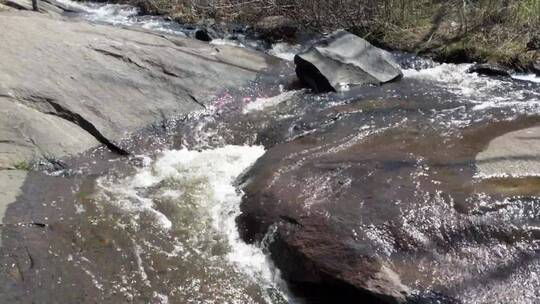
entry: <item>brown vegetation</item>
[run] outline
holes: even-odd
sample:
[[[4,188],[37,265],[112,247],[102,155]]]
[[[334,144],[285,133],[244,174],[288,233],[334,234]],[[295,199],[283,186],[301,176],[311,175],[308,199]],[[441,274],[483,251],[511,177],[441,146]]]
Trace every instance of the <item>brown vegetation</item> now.
[[[349,29],[374,43],[388,48],[432,55],[444,61],[486,61],[500,63],[520,70],[525,68],[532,62],[539,60],[539,50],[533,48],[529,42],[540,37],[540,0],[354,0],[134,0],[144,5],[145,9],[153,12],[170,15],[187,22],[210,18],[218,20],[252,23],[265,16],[274,15],[284,15],[290,17],[304,27],[323,32],[341,28]]]

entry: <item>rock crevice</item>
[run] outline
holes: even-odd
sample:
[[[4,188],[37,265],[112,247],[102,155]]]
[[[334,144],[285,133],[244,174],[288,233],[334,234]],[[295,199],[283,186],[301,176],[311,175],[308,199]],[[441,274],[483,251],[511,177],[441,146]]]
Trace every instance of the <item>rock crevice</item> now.
[[[24,97],[15,97],[5,94],[0,94],[0,97],[2,97],[13,100],[24,105],[34,109],[44,114],[52,115],[58,117],[76,125],[92,136],[99,142],[103,144],[112,151],[120,155],[128,155],[130,153],[115,144],[107,138],[89,121],[82,116],[69,110],[56,101],[52,98],[41,96],[32,95]],[[29,139],[36,148],[40,150],[40,145],[34,141],[30,136]],[[16,140],[3,140],[2,143],[10,143],[15,144]]]

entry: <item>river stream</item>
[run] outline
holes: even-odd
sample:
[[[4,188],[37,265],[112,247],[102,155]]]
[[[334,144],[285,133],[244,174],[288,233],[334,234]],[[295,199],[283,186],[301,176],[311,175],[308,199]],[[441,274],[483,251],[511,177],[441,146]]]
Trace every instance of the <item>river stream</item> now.
[[[404,79],[381,86],[356,87],[344,92],[315,95],[305,89],[293,89],[294,63],[288,62],[282,76],[275,79],[262,79],[246,87],[222,92],[204,111],[148,128],[123,144],[134,155],[126,159],[100,148],[44,172],[32,172],[19,205],[7,213],[21,222],[55,223],[47,233],[38,231],[24,234],[26,241],[49,255],[48,263],[40,265],[33,282],[45,282],[43,288],[33,291],[32,299],[55,298],[61,303],[92,301],[99,303],[302,303],[306,297],[291,292],[268,254],[267,244],[272,241],[272,230],[259,242],[247,245],[240,237],[236,223],[242,198],[243,174],[269,150],[293,154],[299,146],[312,147],[312,141],[324,138],[325,144],[305,151],[305,158],[295,158],[289,169],[298,168],[302,162],[327,153],[338,154],[367,139],[379,158],[391,157],[385,147],[407,146],[415,170],[402,172],[394,167],[374,168],[372,174],[390,178],[397,174],[407,174],[423,188],[420,178],[425,175],[444,184],[439,187],[418,189],[415,195],[433,199],[428,193],[443,192],[451,196],[457,183],[483,177],[454,174],[454,169],[474,170],[474,157],[488,129],[497,129],[496,134],[538,124],[540,112],[540,82],[532,75],[514,75],[515,79],[486,77],[465,72],[470,65],[441,64],[406,54],[395,53],[404,70]],[[119,26],[137,27],[174,35],[189,36],[193,29],[159,17],[138,16],[137,9],[126,5],[61,2],[80,10],[73,18]],[[489,288],[468,289],[462,296],[476,303],[534,303],[540,284],[539,278],[531,276],[540,272],[538,257],[531,256],[532,262],[501,281],[510,280],[512,284],[500,283],[506,290],[497,295]],[[507,257],[539,252],[538,238],[525,238],[512,245],[485,245],[467,248],[474,270],[463,270],[463,283],[474,272],[507,262]],[[517,227],[538,227],[537,199],[512,200],[497,192],[482,197],[487,204],[506,202],[513,206],[481,219],[489,222],[503,216]],[[244,37],[221,37],[209,43],[230,44],[262,50],[287,60],[303,46],[282,43],[266,48]],[[434,216],[445,226],[445,207],[429,212],[425,210],[414,213],[405,207],[403,216],[411,223],[432,222]],[[26,249],[16,245],[22,229],[4,229],[2,245],[13,249],[15,256],[27,256]],[[305,201],[315,205],[323,194],[324,181],[306,178],[303,192],[314,195]],[[452,277],[460,254],[449,254],[440,259],[440,276]],[[428,171],[433,161],[455,161],[452,170]],[[372,237],[381,241],[381,255],[391,255],[392,247],[384,244],[385,237],[374,228]],[[420,284],[437,286],[437,282],[424,282],[425,278],[405,272]],[[411,228],[411,234],[420,239],[424,232]],[[348,177],[338,170],[330,178]],[[43,204],[28,204],[37,196]],[[470,206],[456,206],[466,214]],[[437,148],[442,142],[449,145],[447,150]],[[364,187],[381,186],[373,182]],[[3,296],[16,299],[17,294]]]

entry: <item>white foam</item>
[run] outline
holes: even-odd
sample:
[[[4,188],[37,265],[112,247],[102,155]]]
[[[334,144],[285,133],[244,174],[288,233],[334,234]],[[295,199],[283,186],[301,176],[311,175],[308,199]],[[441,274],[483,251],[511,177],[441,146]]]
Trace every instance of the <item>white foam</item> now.
[[[486,77],[480,77],[475,73],[466,73],[467,69],[473,65],[470,64],[440,64],[440,65],[430,68],[418,70],[412,69],[403,69],[404,77],[409,78],[426,80],[441,83],[465,96],[472,96],[480,92],[477,90],[486,91],[501,84],[498,80]]]
[[[172,227],[172,223],[165,215],[154,208],[154,204],[151,198],[147,198],[139,192],[139,188],[144,186],[145,184],[149,186],[152,185],[151,174],[146,173],[146,168],[132,178],[131,177],[121,180],[116,180],[112,177],[102,178],[98,179],[97,184],[101,190],[100,195],[112,204],[126,212],[137,215],[144,213],[154,217],[157,225],[166,230],[170,229]],[[158,181],[157,178],[153,178],[153,181]],[[145,180],[144,176],[148,176],[148,179]]]
[[[528,81],[538,83],[540,83],[540,77],[534,74],[515,74],[510,76],[513,77],[511,78],[518,80]]]
[[[170,24],[167,22],[162,21],[164,20],[146,20],[148,21],[141,22],[141,27],[150,30],[157,31],[169,34],[174,35],[185,37],[187,37],[187,35],[181,30],[177,30],[166,27],[165,25]]]
[[[81,4],[83,3],[67,0],[57,0],[55,1],[70,8],[71,8],[83,11],[87,11],[90,9],[87,5]]]
[[[257,111],[261,111],[265,109],[273,107],[291,99],[294,96],[301,91],[286,91],[276,96],[270,97],[262,97],[256,98],[256,100],[245,105],[243,109],[243,113],[245,114]]]
[[[155,301],[154,303],[159,304],[169,304],[169,299],[167,295],[161,294],[158,293],[154,291],[153,296],[153,297]]]
[[[224,46],[246,47],[243,44],[236,40],[226,39],[222,39],[218,38],[220,39],[212,39],[214,40],[210,41],[210,44],[220,46],[226,45]]]
[[[474,104],[473,110],[483,110],[489,108],[509,108],[516,111],[533,112],[540,112],[540,93],[528,88],[520,88],[510,79],[503,79],[478,75],[477,73],[466,73],[471,64],[441,64],[434,67],[420,70],[408,69],[403,70],[404,77],[411,79],[419,79],[425,81],[429,81],[440,87],[457,95],[463,97],[463,101],[469,102]]]
[[[259,248],[245,243],[240,239],[234,218],[240,213],[239,207],[241,196],[234,185],[234,181],[244,170],[250,166],[265,152],[261,146],[226,146],[215,150],[195,151],[183,150],[165,151],[152,166],[150,170],[145,170],[137,175],[137,185],[149,187],[167,178],[189,182],[188,180],[205,180],[207,193],[206,197],[212,220],[213,228],[217,231],[221,231],[227,239],[231,249],[227,256],[230,261],[236,264],[254,278],[263,278],[268,281],[272,281],[272,273],[268,266],[266,257]]]
[[[269,54],[288,61],[293,61],[296,54],[300,53],[301,52],[303,48],[301,45],[295,44],[291,44],[283,42],[278,42],[280,43],[273,44],[271,49],[268,52]]]
[[[236,146],[230,145],[211,150],[195,151],[185,149],[179,150],[169,150],[159,153],[156,159],[138,170],[135,174],[120,180],[105,178],[98,180],[98,184],[101,188],[106,201],[127,213],[136,221],[139,214],[144,213],[153,216],[157,225],[165,231],[169,230],[175,225],[166,216],[155,209],[154,199],[159,199],[163,197],[179,197],[183,191],[182,187],[187,187],[189,191],[194,191],[190,195],[197,200],[198,207],[206,210],[210,217],[211,229],[223,236],[230,248],[226,256],[226,260],[244,273],[248,277],[264,286],[275,286],[276,278],[279,274],[274,270],[266,256],[259,247],[247,244],[240,239],[235,220],[240,213],[240,205],[242,194],[235,185],[235,179],[265,153],[263,146]],[[164,191],[153,192],[158,196],[149,195],[147,189],[164,188]],[[209,233],[205,229],[193,232],[202,234]],[[143,269],[142,261],[138,267]],[[184,203],[179,199],[178,204]]]
[[[133,17],[137,16],[139,11],[136,7],[128,5],[116,4],[87,3],[76,2],[69,0],[56,0],[60,3],[69,7],[85,12],[85,18],[91,21],[108,23],[113,24],[131,25],[135,23]]]
[[[65,5],[85,12],[85,18],[91,21],[108,23],[116,25],[132,25],[136,23],[134,17],[138,15],[139,11],[138,8],[129,5],[115,4],[82,3],[80,3],[68,0],[59,0],[57,1]]]
[[[139,13],[139,9],[131,5],[94,3],[89,2],[81,3],[68,0],[57,0],[62,4],[84,12],[82,16],[89,21],[105,23],[115,25],[136,26],[151,30],[184,37],[187,36],[181,28],[173,22],[165,20],[160,17],[153,17],[147,16],[143,18],[138,17]]]

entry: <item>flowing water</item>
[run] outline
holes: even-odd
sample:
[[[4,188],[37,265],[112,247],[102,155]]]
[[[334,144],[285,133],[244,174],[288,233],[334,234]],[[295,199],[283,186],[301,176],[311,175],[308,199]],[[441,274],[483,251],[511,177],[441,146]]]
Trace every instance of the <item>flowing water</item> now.
[[[501,129],[496,134],[526,126],[537,125],[540,112],[540,85],[537,78],[530,75],[515,75],[515,79],[491,78],[465,72],[470,65],[440,64],[405,54],[395,54],[406,74],[401,81],[385,85],[353,88],[346,92],[315,95],[306,90],[287,90],[295,68],[289,63],[283,77],[270,81],[260,81],[243,88],[224,92],[204,111],[146,130],[125,143],[137,155],[125,160],[100,148],[66,163],[65,169],[31,173],[20,205],[8,215],[21,222],[55,223],[47,234],[31,228],[3,230],[3,246],[14,248],[12,256],[26,257],[29,265],[17,265],[18,270],[33,264],[27,249],[16,244],[21,234],[33,248],[49,254],[48,262],[38,265],[35,277],[25,279],[34,287],[33,299],[56,297],[62,304],[89,301],[104,303],[291,303],[303,301],[292,296],[267,253],[267,244],[272,241],[272,231],[259,243],[248,245],[240,239],[235,220],[240,212],[243,178],[239,178],[269,149],[292,149],[285,144],[295,142],[309,146],[311,140],[319,136],[329,142],[327,152],[337,153],[368,138],[380,146],[409,141],[413,134],[419,138],[416,150],[467,137],[481,138],[487,129]],[[60,2],[80,10],[76,17],[94,22],[137,27],[188,37],[194,29],[159,17],[139,16],[137,9],[125,5]],[[522,276],[540,270],[537,263],[529,263],[530,269],[512,278],[519,286],[509,292],[513,302],[533,303],[539,280]],[[531,226],[536,225],[535,200],[510,203],[513,207],[498,214]],[[288,60],[303,47],[281,43],[264,49],[268,53]],[[499,248],[499,254],[504,256],[540,250],[537,241],[524,240],[518,247]],[[262,48],[255,40],[222,37],[210,43],[226,43],[249,47]],[[497,259],[490,246],[470,254],[479,268],[482,256],[504,263],[504,258]],[[477,151],[479,143],[465,141],[443,155],[450,158],[460,150]],[[482,302],[505,297],[470,289],[468,296]],[[305,179],[307,192],[321,194],[323,181]],[[426,212],[410,215],[412,223],[422,217],[443,217],[445,213]],[[427,164],[416,158],[415,178],[421,177]],[[4,298],[16,299],[29,291],[14,291]],[[452,270],[441,265],[441,276],[452,276]],[[33,205],[27,203],[38,197],[43,204]],[[29,217],[19,210],[31,210]],[[20,271],[12,270],[13,276],[20,275]],[[534,208],[528,216],[522,213]],[[310,202],[317,205],[314,195]]]

